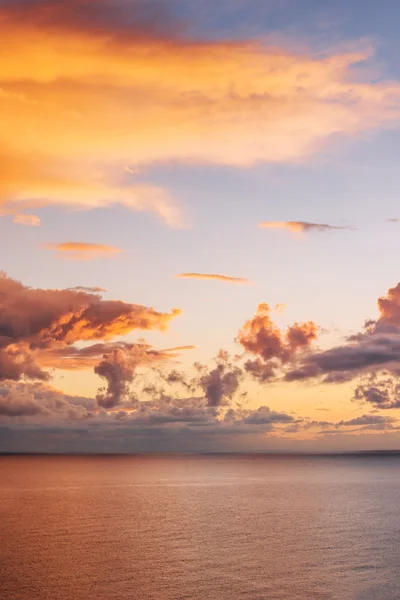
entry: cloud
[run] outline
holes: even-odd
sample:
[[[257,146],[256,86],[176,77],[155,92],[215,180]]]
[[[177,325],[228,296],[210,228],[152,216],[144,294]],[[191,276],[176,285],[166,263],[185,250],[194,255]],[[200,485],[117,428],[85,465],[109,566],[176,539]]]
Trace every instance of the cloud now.
[[[205,396],[190,396],[181,398],[163,393],[154,396],[149,400],[139,400],[130,394],[116,407],[99,407],[96,399],[65,394],[46,383],[18,383],[6,381],[0,385],[0,451],[90,451],[105,452],[109,451],[180,450],[207,450],[270,449],[282,447],[280,443],[306,435],[307,439],[321,440],[325,436],[365,435],[370,432],[384,432],[397,431],[395,418],[379,415],[363,414],[352,419],[335,422],[323,421],[313,421],[277,410],[264,405],[254,409],[222,404],[217,407],[210,406]],[[78,444],[82,438],[89,444],[84,447]],[[42,445],[45,440],[51,442],[50,446]]]
[[[74,0],[67,2],[63,0],[53,0],[49,3],[42,0],[2,0],[3,17],[13,19],[22,18],[39,28],[43,26],[55,31],[70,31],[74,33],[84,32],[88,33],[107,34],[112,38],[124,37],[129,41],[132,37],[144,39],[155,35],[169,39],[174,36],[176,29],[170,21],[168,12],[161,3],[153,3],[146,0],[133,0],[128,3],[124,0],[101,0],[95,3],[84,0]]]
[[[182,351],[193,349],[195,346],[184,346],[159,350],[154,349],[152,346],[143,342],[131,343],[120,341],[114,342],[102,342],[82,347],[78,347],[73,345],[58,347],[51,349],[47,348],[43,351],[37,351],[36,356],[37,360],[42,367],[66,370],[86,370],[94,367],[103,359],[105,355],[111,354],[115,351],[128,352],[134,352],[138,350],[145,351],[148,357],[157,357],[159,361],[164,360],[172,360],[178,357]]]
[[[249,280],[247,279],[216,274],[187,273],[177,274],[175,278],[189,279],[212,280],[216,280],[228,283],[239,284],[248,284]]]
[[[108,290],[104,288],[100,287],[96,287],[78,286],[74,286],[76,287],[68,288],[69,289],[73,291],[80,291],[97,294],[98,293],[107,292]]]
[[[134,330],[166,329],[171,319],[181,313],[177,308],[168,313],[160,313],[152,308],[118,301],[103,300],[99,295],[82,291],[38,289],[30,288],[0,273],[0,375],[0,379],[18,379],[23,376],[30,378],[48,378],[48,374],[40,368],[38,360],[45,354],[71,346],[77,342],[110,340]]]
[[[256,313],[253,318],[247,321],[237,335],[237,342],[241,344],[247,353],[254,355],[256,359],[249,359],[244,366],[247,371],[261,381],[267,381],[275,377],[277,369],[295,359],[303,351],[308,349],[317,338],[318,326],[311,321],[303,323],[295,323],[287,328],[286,332],[282,332],[271,319],[271,310],[268,304],[264,303],[259,305]]]
[[[0,324],[0,380],[5,379],[9,379],[18,381],[23,376],[30,379],[48,380],[50,376],[47,372],[43,371],[39,364],[35,361],[35,357],[28,344],[21,341],[14,343],[8,340],[8,336],[1,335],[2,326]]]
[[[198,368],[200,375],[197,385],[202,389],[207,399],[207,403],[209,407],[218,407],[228,402],[233,396],[238,389],[244,375],[243,370],[237,365],[233,364],[228,353],[222,350],[218,354],[216,361],[217,366],[210,370],[206,367],[199,365]]]
[[[352,398],[358,402],[365,402],[381,409],[400,408],[400,283],[389,289],[386,295],[379,298],[377,303],[379,312],[378,318],[367,320],[363,331],[350,336],[342,345],[335,346],[323,351],[319,350],[307,353],[301,357],[300,361],[286,370],[284,377],[286,381],[306,381],[312,379],[331,384],[338,384],[359,379]]]
[[[280,314],[283,314],[286,308],[286,304],[280,303],[279,303],[275,305],[274,310]]]
[[[381,81],[379,77],[358,79],[353,66],[371,58],[365,51],[317,56],[268,45],[268,40],[244,40],[201,41],[188,39],[183,27],[163,3],[87,2],[80,0],[48,2],[3,2],[0,11],[0,109],[2,116],[0,139],[3,154],[0,159],[0,203],[16,210],[48,204],[87,208],[122,204],[135,210],[153,212],[171,226],[185,226],[185,217],[177,201],[164,190],[137,179],[125,170],[126,165],[142,166],[175,161],[247,166],[263,162],[293,162],[313,156],[329,139],[342,135],[354,137],[365,131],[394,125],[399,117],[400,84],[395,81]]]
[[[326,232],[338,230],[352,230],[353,228],[346,226],[338,226],[298,221],[289,221],[285,222],[263,222],[259,223],[259,228],[282,229],[286,229],[292,232],[297,233],[306,233],[314,231],[322,232]]]
[[[400,373],[400,283],[396,287],[388,289],[387,295],[378,299],[379,318],[375,320],[366,321],[364,331],[350,336],[344,344],[322,351],[317,351],[306,355],[301,364],[288,371],[285,378],[290,381],[303,380],[314,378],[322,378],[325,383],[341,383],[355,378],[366,373],[374,374],[386,370]]]
[[[122,403],[117,410],[113,407],[99,408],[95,399],[68,395],[46,384],[40,383],[17,384],[6,381],[0,389],[0,417],[1,433],[6,431],[23,432],[27,435],[36,429],[43,437],[54,434],[65,437],[69,442],[69,450],[77,449],[74,443],[75,436],[84,435],[85,439],[93,437],[99,442],[109,444],[126,436],[139,439],[141,444],[150,444],[153,449],[161,442],[167,446],[178,439],[181,449],[187,447],[187,438],[195,440],[206,448],[212,446],[214,440],[220,444],[225,440],[235,441],[238,437],[255,436],[258,440],[262,436],[282,431],[288,424],[296,422],[294,417],[282,411],[276,411],[264,405],[255,410],[242,408],[210,407],[205,397],[192,397],[178,398],[164,394],[145,401],[130,398]],[[2,444],[7,439],[7,435],[1,435]],[[57,445],[62,439],[56,439]]]
[[[369,403],[380,409],[393,409],[400,408],[400,378],[387,372],[383,372],[380,376],[372,373],[361,378],[361,382],[356,386],[354,393],[354,400],[365,403]]]
[[[254,410],[245,410],[241,409],[235,410],[231,409],[225,416],[225,421],[230,421],[239,422],[248,425],[268,425],[276,423],[291,423],[295,421],[294,417],[286,413],[272,410],[267,406],[264,405]]]
[[[200,394],[205,400],[209,408],[218,409],[229,404],[240,386],[245,374],[242,368],[233,362],[229,354],[221,349],[215,360],[216,365],[213,369],[206,365],[194,363],[192,371],[181,372],[173,368],[166,371],[156,367],[162,363],[167,362],[171,365],[171,360],[178,356],[180,348],[157,351],[145,344],[125,345],[110,345],[110,350],[94,368],[95,372],[106,380],[106,386],[99,389],[96,398],[100,406],[109,409],[121,405],[130,398],[145,394],[151,397],[169,395],[168,388],[172,389],[179,385],[187,392]],[[152,382],[147,384],[140,390],[138,384],[138,367],[147,367],[151,369],[153,375]]]
[[[56,156],[48,150],[49,156],[45,159],[40,158],[45,151],[44,147],[33,157],[27,159],[21,148],[21,154],[0,155],[0,205],[9,213],[22,210],[50,205],[87,210],[115,205],[119,205],[139,212],[146,211],[152,212],[171,227],[182,228],[187,226],[186,219],[182,210],[167,191],[153,185],[141,182],[126,182],[122,185],[116,183],[118,168],[114,166],[117,159],[112,159],[110,166],[105,157],[101,159],[104,163],[101,170],[94,170],[93,164],[87,164],[86,171],[79,167],[71,164],[72,159],[59,158],[56,163]],[[64,133],[59,132],[60,140],[54,142],[56,146],[62,143]],[[80,164],[84,164],[85,159],[82,155]],[[0,127],[0,141],[2,138],[2,131]],[[58,117],[63,120],[63,114]]]
[[[293,381],[315,377],[325,376],[325,381],[332,383],[346,381],[359,375],[363,372],[378,369],[383,369],[396,364],[400,359],[400,337],[392,335],[364,335],[357,341],[310,354],[306,357],[301,367],[289,372],[286,378]]]
[[[41,383],[17,384],[14,382],[5,382],[0,390],[0,420],[3,418],[19,419],[25,421],[31,419],[38,422],[50,419],[58,421],[62,420],[73,421],[95,417],[96,403],[94,399],[77,396],[70,396],[54,388],[47,384]]]
[[[346,426],[346,427],[351,426],[376,425],[392,423],[396,421],[397,419],[393,417],[389,417],[380,415],[365,414],[346,421],[343,420],[337,423],[337,427]]]
[[[67,258],[73,260],[90,260],[102,257],[106,255],[111,255],[122,252],[121,249],[106,245],[100,244],[76,242],[64,242],[66,243],[46,244],[45,248],[56,251],[56,257]]]
[[[378,299],[378,309],[380,313],[378,320],[374,321],[368,321],[366,325],[370,333],[393,332],[397,334],[400,333],[400,282],[394,287],[389,289],[387,295]]]
[[[95,365],[94,372],[106,380],[106,386],[99,389],[96,398],[98,405],[104,408],[112,408],[119,405],[125,400],[131,397],[130,392],[130,386],[135,378],[138,366],[151,366],[160,363],[164,361],[168,361],[177,356],[176,349],[172,349],[161,351],[155,350],[145,343],[141,344],[115,344],[108,348],[99,363]]]
[[[35,215],[31,214],[18,214],[14,217],[13,222],[16,223],[27,226],[40,226],[41,223],[40,218]]]
[[[215,439],[248,435],[258,435],[272,432],[295,421],[294,417],[284,412],[273,410],[266,406],[262,406],[255,410],[241,407],[235,408],[221,405],[217,407],[210,406],[206,396],[180,398],[163,393],[148,400],[140,401],[134,397],[124,395],[124,400],[117,406],[99,406],[96,399],[65,394],[46,383],[19,383],[5,381],[0,388],[0,424],[20,427],[32,425],[42,426],[44,433],[57,430],[73,433],[76,427],[84,426],[85,436],[90,436],[91,431],[100,437],[109,435],[119,437],[122,424],[128,434],[150,439],[156,443],[160,435],[173,439],[175,435],[185,432],[209,443],[209,435]]]

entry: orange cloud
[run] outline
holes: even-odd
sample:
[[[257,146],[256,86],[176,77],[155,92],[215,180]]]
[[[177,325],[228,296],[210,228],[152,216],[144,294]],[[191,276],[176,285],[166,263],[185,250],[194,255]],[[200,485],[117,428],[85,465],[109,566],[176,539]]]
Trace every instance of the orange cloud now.
[[[259,223],[259,228],[278,229],[286,229],[292,232],[297,233],[306,233],[312,231],[317,231],[321,232],[337,230],[352,230],[352,227],[342,226],[336,226],[325,224],[314,223],[299,221],[276,222],[272,221],[268,222],[269,221]]]
[[[228,283],[241,284],[248,284],[249,280],[247,279],[214,274],[186,273],[176,275],[177,278],[188,279],[212,280],[216,280]]]
[[[88,243],[76,242],[64,242],[66,243],[48,244],[45,245],[46,248],[56,251],[56,256],[76,260],[90,260],[101,257],[103,256],[122,252],[122,250],[108,245]]]
[[[37,226],[41,225],[40,218],[35,215],[31,214],[18,214],[14,217],[13,222],[16,223],[21,224],[27,226]]]
[[[93,341],[107,341],[137,329],[146,330],[165,330],[172,319],[182,312],[177,308],[168,313],[160,313],[150,307],[117,301],[103,300],[98,294],[71,290],[31,289],[0,272],[0,333],[0,379],[19,379],[23,377],[48,379],[48,374],[42,371],[37,361],[46,362],[45,354],[49,352],[49,360],[53,360],[57,356],[71,359],[78,356],[92,356],[96,349],[84,350],[67,348],[78,342]]]
[[[399,118],[400,85],[396,82],[359,81],[353,74],[353,65],[370,57],[366,51],[344,54],[337,53],[324,58],[290,52],[258,42],[193,42],[180,39],[161,27],[162,19],[146,24],[138,4],[84,3],[78,1],[49,3],[43,0],[33,4],[11,3],[0,10],[0,109],[1,113],[0,138],[3,155],[0,161],[0,203],[15,207],[47,204],[70,205],[81,208],[122,204],[134,209],[152,211],[173,227],[185,225],[185,218],[177,202],[162,189],[135,181],[125,167],[132,164],[137,168],[162,161],[201,162],[246,166],[261,162],[290,162],[309,157],[334,134],[354,135],[365,130],[389,125]]]
[[[282,303],[279,303],[275,305],[274,310],[280,314],[283,314],[286,308],[286,304]]]
[[[271,310],[268,304],[262,303],[258,307],[255,315],[245,323],[243,327],[238,333],[237,340],[248,353],[256,356],[255,360],[248,360],[245,364],[245,369],[255,377],[263,381],[274,378],[278,368],[294,360],[299,352],[306,350],[317,338],[318,326],[311,321],[303,323],[295,323],[287,328],[286,332],[282,332],[271,319]]]

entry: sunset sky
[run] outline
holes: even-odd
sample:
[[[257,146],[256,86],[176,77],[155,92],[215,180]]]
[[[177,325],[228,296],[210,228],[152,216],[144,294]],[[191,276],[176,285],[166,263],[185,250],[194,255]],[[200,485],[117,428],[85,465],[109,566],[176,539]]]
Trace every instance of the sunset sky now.
[[[327,451],[400,448],[400,215],[399,198],[400,113],[399,6],[393,2],[290,0],[0,0],[0,249],[0,451],[72,452],[323,450]]]

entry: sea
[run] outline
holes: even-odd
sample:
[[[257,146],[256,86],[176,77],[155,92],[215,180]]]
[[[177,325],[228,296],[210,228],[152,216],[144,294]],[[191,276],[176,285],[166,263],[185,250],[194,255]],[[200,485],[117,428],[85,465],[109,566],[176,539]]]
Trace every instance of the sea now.
[[[208,455],[151,454],[127,456],[0,456],[0,600],[387,600],[400,599],[400,455],[299,456],[293,455]]]

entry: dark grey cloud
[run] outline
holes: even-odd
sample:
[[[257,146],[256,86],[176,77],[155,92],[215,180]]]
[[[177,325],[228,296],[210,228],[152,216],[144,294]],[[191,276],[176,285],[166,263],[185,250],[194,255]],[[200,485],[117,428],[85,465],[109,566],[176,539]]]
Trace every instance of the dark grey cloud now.
[[[379,425],[392,423],[396,421],[395,417],[391,417],[373,414],[364,414],[349,420],[342,420],[337,423],[337,427],[346,426],[352,426]]]
[[[341,383],[358,376],[361,372],[376,369],[387,368],[390,364],[394,365],[400,361],[400,334],[379,334],[375,332],[371,334],[361,334],[357,336],[357,340],[351,339],[350,343],[335,347],[324,351],[311,353],[305,357],[301,365],[288,371],[285,376],[286,381],[297,381],[317,377],[325,377],[325,383]]]
[[[400,374],[400,283],[394,287],[389,289],[386,296],[378,298],[379,317],[375,320],[370,319],[365,322],[364,330],[349,337],[344,344],[322,351],[309,352],[303,355],[301,361],[287,369],[284,375],[285,381],[305,381],[311,379],[318,379],[325,383],[344,383],[360,377],[371,376],[372,380],[357,387],[355,394],[356,400],[362,400],[383,408],[398,408],[400,404],[397,399],[398,392],[397,383],[393,381],[389,384],[379,381],[378,374],[388,373],[395,378]]]
[[[240,384],[243,379],[244,374],[242,369],[236,365],[232,364],[228,355],[220,352],[217,358],[217,366],[210,370],[206,367],[200,367],[200,376],[197,384],[204,393],[209,407],[217,407],[230,400],[238,389]]]
[[[374,374],[363,377],[355,389],[354,394],[354,400],[371,404],[377,408],[384,409],[400,408],[400,377],[387,372],[378,375]]]
[[[301,221],[285,221],[281,222],[277,221],[268,221],[259,223],[259,228],[278,229],[286,229],[292,232],[297,233],[306,233],[315,231],[320,232],[327,232],[339,230],[354,230],[354,227],[344,226],[338,226],[327,224],[321,223],[317,223]]]

